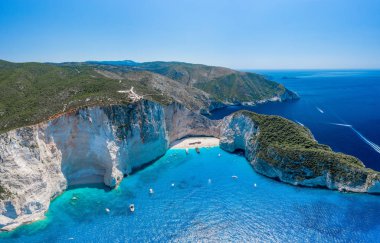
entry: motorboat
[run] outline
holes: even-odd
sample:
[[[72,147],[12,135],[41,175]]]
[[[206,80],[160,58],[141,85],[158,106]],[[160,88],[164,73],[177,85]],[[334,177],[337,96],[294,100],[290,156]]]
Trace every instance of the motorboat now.
[[[133,212],[135,211],[135,207],[134,204],[130,204],[129,207],[130,211]]]

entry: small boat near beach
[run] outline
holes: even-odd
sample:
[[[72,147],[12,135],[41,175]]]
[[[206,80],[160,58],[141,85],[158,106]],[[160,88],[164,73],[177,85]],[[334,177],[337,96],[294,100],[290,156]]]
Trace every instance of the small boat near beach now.
[[[200,153],[200,150],[197,146],[195,149],[198,154]]]
[[[134,204],[130,204],[129,207],[130,211],[133,212],[135,211],[135,207]]]

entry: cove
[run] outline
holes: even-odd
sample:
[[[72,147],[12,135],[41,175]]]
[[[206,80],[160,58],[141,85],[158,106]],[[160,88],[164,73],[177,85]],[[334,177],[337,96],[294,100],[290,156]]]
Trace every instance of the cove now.
[[[124,179],[119,187],[112,191],[94,187],[76,188],[67,191],[53,201],[46,215],[46,219],[20,227],[13,231],[0,234],[0,242],[97,242],[186,241],[230,241],[301,242],[312,241],[335,242],[376,242],[380,236],[380,202],[378,196],[350,193],[340,193],[335,191],[295,187],[269,179],[256,173],[242,155],[226,153],[218,147],[202,149],[199,155],[192,148],[187,156],[184,149],[171,149],[160,159],[150,166]],[[137,210],[133,213],[129,213],[128,205],[133,202]],[[153,188],[155,193],[150,196],[148,188]],[[111,209],[108,214],[104,208]],[[234,174],[238,179],[231,179]]]

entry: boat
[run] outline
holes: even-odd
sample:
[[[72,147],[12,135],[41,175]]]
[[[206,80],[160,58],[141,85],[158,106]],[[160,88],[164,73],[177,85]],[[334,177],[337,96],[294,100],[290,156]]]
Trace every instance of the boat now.
[[[134,204],[130,204],[129,208],[131,212],[134,212],[135,210],[135,208]]]
[[[200,153],[200,150],[197,146],[195,149],[198,154]]]
[[[185,150],[186,154],[189,154],[189,149],[187,147]]]
[[[154,192],[152,188],[150,188],[149,191],[150,194],[153,194]]]
[[[238,176],[234,175],[233,174],[232,179],[238,179]]]
[[[108,214],[110,211],[110,209],[106,208],[105,209],[105,210]]]

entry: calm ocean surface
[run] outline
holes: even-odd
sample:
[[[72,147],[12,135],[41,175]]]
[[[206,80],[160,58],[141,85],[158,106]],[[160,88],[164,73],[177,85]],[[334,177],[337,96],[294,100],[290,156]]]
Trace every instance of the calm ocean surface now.
[[[45,219],[29,225],[23,226],[10,233],[0,233],[0,242],[144,242],[148,241],[161,242],[221,242],[356,242],[380,242],[380,196],[344,193],[320,189],[301,188],[288,185],[269,179],[255,173],[244,157],[236,154],[229,154],[217,147],[210,149],[201,149],[201,154],[196,154],[193,149],[188,156],[182,149],[172,149],[163,157],[152,165],[129,177],[125,178],[117,190],[109,191],[103,188],[89,187],[69,190],[53,201]],[[380,142],[380,72],[294,72],[260,72],[284,84],[290,89],[295,91],[303,98],[296,102],[268,104],[252,108],[255,111],[268,114],[278,114],[303,124],[311,129],[318,141],[330,145],[333,149],[357,156],[369,167],[380,169],[380,156],[377,146]],[[216,111],[214,118],[223,116],[242,107],[235,107]],[[133,202],[137,210],[133,213],[129,213],[128,206]],[[149,188],[154,188],[155,194],[149,195]],[[232,174],[238,176],[237,180],[231,179]],[[344,126],[335,124],[347,124],[352,126]]]
[[[238,106],[221,109],[214,112],[212,118],[219,119],[237,110],[244,109],[250,110],[264,114],[268,114],[279,115],[305,125],[311,130],[317,140],[321,143],[331,146],[335,151],[342,152],[355,156],[361,159],[367,167],[380,170],[380,71],[256,71],[255,72],[265,75],[271,79],[283,84],[289,89],[298,93],[301,97],[300,101],[279,103],[270,103],[253,107],[246,107]]]
[[[321,189],[298,188],[275,181],[255,173],[244,157],[234,154],[230,154],[216,147],[211,149],[201,149],[199,156],[193,149],[188,156],[184,150],[169,150],[167,154],[151,166],[123,180],[120,187],[114,191],[92,188],[83,188],[70,190],[54,200],[45,220],[24,226],[11,233],[0,234],[0,242],[144,242],[148,241],[161,242],[226,242],[255,242],[380,242],[380,202],[378,196],[359,194],[347,194]],[[129,213],[128,206],[131,202],[137,207],[134,213]],[[149,196],[148,189],[153,188],[155,193]],[[237,180],[231,179],[232,174],[238,176]],[[110,213],[105,212],[105,208],[110,208]],[[74,196],[79,199],[73,201]]]

